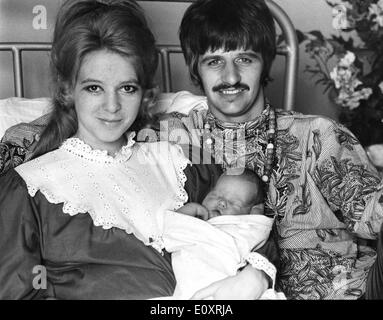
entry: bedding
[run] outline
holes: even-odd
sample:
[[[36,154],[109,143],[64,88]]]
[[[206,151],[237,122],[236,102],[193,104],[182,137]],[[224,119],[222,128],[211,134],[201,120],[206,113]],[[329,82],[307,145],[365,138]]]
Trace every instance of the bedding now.
[[[46,97],[31,99],[12,97],[13,98],[0,99],[0,138],[3,137],[7,129],[19,123],[28,123],[42,116],[50,111],[51,107],[51,98]],[[178,112],[186,114],[192,109],[198,107],[207,108],[206,97],[194,95],[187,91],[181,91],[176,93],[165,93],[159,94],[156,104],[152,107],[154,113],[161,112]]]
[[[51,107],[50,104],[50,99],[45,97],[41,98],[31,99],[11,97],[12,98],[2,99],[0,101],[0,137],[3,136],[7,128],[22,122],[30,122],[38,118],[49,111]]]

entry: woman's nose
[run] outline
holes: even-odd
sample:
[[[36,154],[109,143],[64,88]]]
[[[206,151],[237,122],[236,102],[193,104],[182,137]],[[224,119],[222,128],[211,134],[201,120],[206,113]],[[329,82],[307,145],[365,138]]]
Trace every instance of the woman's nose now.
[[[240,73],[237,66],[233,63],[226,63],[225,67],[223,71],[222,77],[222,81],[230,85],[234,85],[240,82],[241,78]]]
[[[118,94],[114,92],[107,94],[105,103],[104,104],[104,108],[111,113],[114,113],[120,110],[121,108],[120,102],[119,99]]]

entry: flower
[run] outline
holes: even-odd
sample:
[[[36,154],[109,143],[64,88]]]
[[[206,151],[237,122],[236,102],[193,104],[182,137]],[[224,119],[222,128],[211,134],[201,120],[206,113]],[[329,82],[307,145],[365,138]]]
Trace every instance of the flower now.
[[[383,0],[379,0],[377,4],[371,4],[369,8],[369,17],[373,19],[371,20],[377,24],[373,27],[375,30],[380,27],[383,27]]]
[[[330,73],[330,77],[333,81],[337,90],[338,88],[338,96],[335,101],[340,105],[351,110],[355,109],[360,105],[359,101],[368,99],[372,92],[372,88],[363,88],[359,90],[357,89],[362,83],[357,77],[357,73],[358,69],[354,66],[355,56],[354,52],[347,51],[345,55],[340,59],[338,63]]]
[[[319,29],[307,32],[296,31],[300,43],[305,45],[305,50],[314,63],[307,65],[305,71],[310,73],[317,79],[316,84],[324,85],[324,92],[331,93],[330,97],[339,109],[339,121],[348,127],[359,139],[362,144],[366,146],[375,143],[383,143],[383,0],[365,0],[361,1],[351,0],[322,0],[332,7],[332,24],[335,33],[326,38]],[[378,133],[374,134],[375,129]]]
[[[333,7],[332,12],[333,17],[332,24],[333,28],[338,30],[342,30],[347,29],[351,27],[351,21],[348,20],[347,15],[347,6],[344,4],[340,4],[338,5]]]

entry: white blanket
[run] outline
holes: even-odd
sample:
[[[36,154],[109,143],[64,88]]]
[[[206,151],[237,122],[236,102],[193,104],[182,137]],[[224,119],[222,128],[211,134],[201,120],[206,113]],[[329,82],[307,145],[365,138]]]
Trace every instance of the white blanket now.
[[[163,231],[163,238],[165,249],[172,254],[172,263],[177,282],[174,295],[171,299],[188,299],[197,291],[209,285],[214,282],[236,274],[239,267],[243,265],[244,259],[249,252],[255,247],[261,247],[268,238],[272,226],[273,220],[262,215],[221,216],[205,221],[172,211],[166,210],[158,214],[160,227]],[[272,299],[273,295],[268,290],[266,299]]]

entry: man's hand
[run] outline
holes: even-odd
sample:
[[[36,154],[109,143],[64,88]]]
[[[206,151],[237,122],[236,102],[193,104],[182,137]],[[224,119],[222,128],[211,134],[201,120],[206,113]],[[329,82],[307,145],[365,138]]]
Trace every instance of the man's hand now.
[[[210,285],[196,292],[191,299],[195,300],[258,300],[268,287],[268,283],[267,278],[264,272],[254,268],[250,265],[248,265],[240,272],[235,276],[231,276],[213,283]]]

